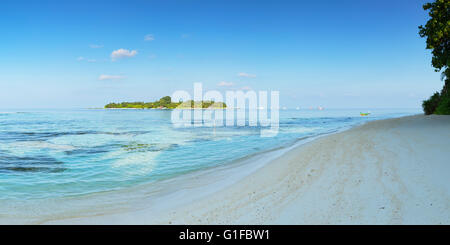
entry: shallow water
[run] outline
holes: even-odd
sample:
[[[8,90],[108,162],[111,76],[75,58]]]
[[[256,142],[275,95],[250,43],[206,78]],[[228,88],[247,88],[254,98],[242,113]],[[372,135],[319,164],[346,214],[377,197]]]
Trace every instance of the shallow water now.
[[[304,138],[335,131],[372,120],[396,117],[421,113],[418,109],[348,109],[344,110],[280,110],[280,124],[279,133],[274,137],[260,137],[260,127],[203,127],[175,128],[171,122],[171,110],[5,110],[0,112],[0,200],[19,199],[41,199],[82,195],[126,188],[140,184],[163,180],[198,170],[230,163],[243,157],[290,144]],[[372,111],[369,117],[360,117],[359,112]]]

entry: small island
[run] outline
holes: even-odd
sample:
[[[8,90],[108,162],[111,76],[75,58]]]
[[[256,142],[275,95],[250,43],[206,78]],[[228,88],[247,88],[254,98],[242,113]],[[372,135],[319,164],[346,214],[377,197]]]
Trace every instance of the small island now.
[[[172,102],[171,96],[164,96],[160,100],[152,102],[132,102],[110,103],[104,106],[105,109],[178,109],[194,109],[192,108],[199,109],[222,109],[226,108],[226,104],[224,102],[204,101],[197,101],[189,100],[184,102],[182,101],[176,102]]]

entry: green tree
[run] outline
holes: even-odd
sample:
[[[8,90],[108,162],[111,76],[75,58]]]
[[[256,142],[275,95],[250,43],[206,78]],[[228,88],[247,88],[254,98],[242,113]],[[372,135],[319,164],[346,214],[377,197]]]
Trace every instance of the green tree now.
[[[424,101],[422,105],[424,112],[426,115],[433,114],[436,110],[439,104],[440,100],[441,100],[440,95],[437,91],[436,93],[432,95],[429,99]]]
[[[159,101],[160,105],[163,106],[167,107],[171,102],[171,97],[169,96],[164,96],[166,97],[162,97]]]
[[[105,108],[134,108],[141,109],[158,108],[161,106],[167,109],[174,109],[181,105],[181,108],[215,108],[217,109],[226,108],[226,104],[222,102],[206,101],[197,101],[189,100],[185,102],[172,102],[170,96],[164,96],[159,101],[151,102],[132,102],[110,103],[106,105],[105,104]],[[203,107],[199,106],[203,104]]]
[[[442,72],[442,78],[445,82],[439,97],[434,95],[433,102],[431,98],[423,102],[423,107],[430,108],[430,104],[435,104],[438,97],[439,98],[438,105],[443,101],[449,101],[445,98],[450,96],[449,92],[450,84],[450,71],[449,67],[450,61],[450,54],[449,56],[450,44],[449,36],[450,30],[450,0],[436,0],[433,2],[424,4],[422,8],[426,11],[429,11],[430,18],[424,26],[419,26],[419,35],[424,38],[426,38],[426,48],[432,50],[432,65],[437,72]],[[425,110],[425,114],[435,113],[435,111]]]

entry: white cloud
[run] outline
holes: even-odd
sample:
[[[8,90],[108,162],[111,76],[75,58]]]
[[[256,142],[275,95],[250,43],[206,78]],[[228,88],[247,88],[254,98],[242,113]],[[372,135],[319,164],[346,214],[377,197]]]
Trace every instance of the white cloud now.
[[[240,89],[242,90],[251,90],[253,89],[249,86],[245,86]]]
[[[217,85],[221,87],[230,87],[234,85],[233,82],[229,82],[223,81],[217,84]]]
[[[97,60],[95,59],[88,59],[84,57],[79,57],[78,56],[77,61],[85,61],[91,63],[97,62]]]
[[[99,48],[103,48],[103,45],[93,44],[92,45],[91,43],[90,48],[96,49]]]
[[[105,80],[118,80],[126,78],[124,77],[126,76],[116,75],[107,75],[103,74],[99,76],[98,80],[102,81]]]
[[[135,50],[130,50],[132,51],[125,49],[120,49],[113,51],[111,54],[111,59],[114,61],[121,58],[132,57],[134,57],[137,53],[137,51]]]
[[[241,72],[237,74],[239,75],[237,76],[242,77],[244,77],[253,78],[257,76],[253,74],[243,73],[245,72]]]
[[[147,41],[151,41],[155,40],[154,35],[152,34],[147,34],[146,36],[145,34],[144,40]]]

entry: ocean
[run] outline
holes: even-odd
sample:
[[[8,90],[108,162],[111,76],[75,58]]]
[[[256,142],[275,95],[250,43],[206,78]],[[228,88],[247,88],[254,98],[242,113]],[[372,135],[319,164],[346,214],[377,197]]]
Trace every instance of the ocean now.
[[[260,127],[238,126],[197,127],[177,128],[171,122],[171,110],[107,110],[99,109],[35,110],[0,110],[0,201],[17,200],[38,200],[78,197],[100,193],[126,190],[140,184],[152,184],[204,169],[227,165],[246,157],[289,146],[297,142],[320,135],[336,132],[368,121],[423,113],[418,109],[370,109],[280,110],[279,131],[275,137],[260,137]],[[360,116],[360,112],[372,112],[369,116]]]

